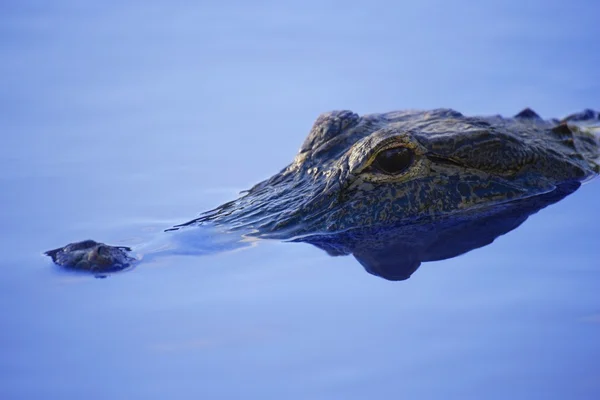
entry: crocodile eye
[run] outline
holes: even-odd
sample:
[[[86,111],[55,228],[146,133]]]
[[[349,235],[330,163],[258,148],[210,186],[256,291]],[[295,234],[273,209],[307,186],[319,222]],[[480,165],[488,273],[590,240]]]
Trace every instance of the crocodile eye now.
[[[386,174],[395,175],[402,173],[411,166],[414,158],[414,153],[410,149],[403,147],[397,147],[384,150],[377,155],[372,165],[376,169]]]

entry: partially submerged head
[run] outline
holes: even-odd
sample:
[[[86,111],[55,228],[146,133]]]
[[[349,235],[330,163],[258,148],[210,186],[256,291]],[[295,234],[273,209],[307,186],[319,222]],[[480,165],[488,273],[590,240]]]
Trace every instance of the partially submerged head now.
[[[435,110],[428,112],[398,112],[360,117],[348,111],[326,113],[319,117],[293,162],[279,173],[251,188],[244,196],[205,213],[196,219],[169,230],[177,230],[179,226],[213,223],[230,230],[243,229],[246,234],[312,243],[333,255],[353,254],[369,273],[393,280],[405,280],[424,262],[449,258],[491,243],[495,238],[516,228],[532,214],[574,192],[584,181],[600,173],[598,138],[587,124],[590,114],[598,121],[598,114],[588,112],[570,117],[563,121],[542,121],[532,110],[525,110],[510,120],[499,117],[469,118],[450,110]],[[87,240],[45,252],[56,263],[67,268],[90,271],[99,275],[128,268],[138,261],[127,254],[131,249]]]
[[[254,186],[245,196],[208,213],[196,221],[213,221],[251,228],[263,236],[284,238],[319,233],[330,233],[371,226],[393,226],[431,220],[458,213],[471,213],[504,203],[550,192],[562,183],[589,179],[600,171],[598,163],[598,139],[578,127],[556,121],[543,121],[533,113],[521,113],[515,118],[505,119],[500,117],[470,118],[451,110],[442,109],[428,112],[406,111],[360,117],[349,111],[325,113],[318,118],[295,159],[289,166],[271,178]]]

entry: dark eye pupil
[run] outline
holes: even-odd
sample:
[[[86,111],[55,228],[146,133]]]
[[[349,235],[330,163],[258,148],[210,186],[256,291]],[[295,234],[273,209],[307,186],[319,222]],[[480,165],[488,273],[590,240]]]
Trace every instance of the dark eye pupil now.
[[[382,151],[377,156],[375,160],[374,166],[383,172],[389,174],[398,174],[409,168],[413,161],[414,156],[412,151],[409,149],[400,147],[398,148],[393,148]]]

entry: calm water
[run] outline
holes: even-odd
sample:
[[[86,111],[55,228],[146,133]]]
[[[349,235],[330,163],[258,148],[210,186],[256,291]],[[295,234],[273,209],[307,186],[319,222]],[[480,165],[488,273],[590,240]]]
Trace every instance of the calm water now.
[[[453,107],[466,114],[512,114],[529,105],[545,117],[561,116],[587,107],[600,108],[598,2],[503,2],[502,6],[435,1],[417,3],[329,1],[233,3],[187,5],[177,2],[110,2],[84,7],[80,1],[48,1],[4,1],[0,6],[0,135],[0,267],[4,273],[0,283],[0,399],[260,398],[328,399],[401,398],[436,399],[597,399],[600,394],[600,270],[599,221],[600,181],[593,181],[562,202],[543,211],[490,246],[451,260],[424,264],[409,281],[394,283],[368,275],[352,257],[332,258],[310,245],[268,242],[235,251],[196,257],[169,257],[151,261],[130,272],[103,279],[61,272],[40,254],[45,250],[88,237],[116,244],[135,244],[159,235],[160,230],[235,197],[237,192],[275,173],[290,162],[319,112],[343,107],[362,114],[405,108]]]

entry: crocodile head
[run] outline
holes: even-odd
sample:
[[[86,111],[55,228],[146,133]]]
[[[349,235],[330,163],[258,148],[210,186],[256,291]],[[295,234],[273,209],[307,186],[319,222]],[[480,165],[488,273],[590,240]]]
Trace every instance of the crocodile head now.
[[[333,255],[353,254],[368,272],[392,280],[405,280],[424,262],[450,258],[490,243],[497,237],[516,228],[535,212],[562,199],[577,190],[582,182],[600,173],[599,146],[597,134],[598,114],[588,110],[559,121],[544,121],[528,108],[513,118],[491,117],[466,117],[452,110],[436,110],[428,112],[405,111],[359,117],[348,110],[320,115],[292,163],[271,178],[256,185],[239,198],[203,214],[199,218],[167,230],[177,230],[187,225],[212,224],[227,230],[241,230],[247,235],[311,243]],[[88,240],[45,252],[60,266],[102,274],[131,267],[137,260],[128,255],[129,248],[107,245]]]
[[[329,112],[319,117],[293,162],[279,173],[248,190],[241,198],[223,205],[184,225],[205,222],[224,223],[230,228],[243,227],[263,237],[282,238],[301,237],[316,234],[341,232],[357,228],[394,226],[429,222],[457,214],[477,215],[499,205],[551,192],[560,184],[587,180],[599,173],[597,137],[566,121],[544,121],[528,109],[513,118],[491,117],[466,117],[452,110],[441,109],[426,112],[408,111],[359,116],[349,111]]]

